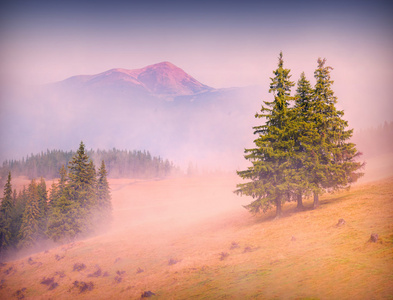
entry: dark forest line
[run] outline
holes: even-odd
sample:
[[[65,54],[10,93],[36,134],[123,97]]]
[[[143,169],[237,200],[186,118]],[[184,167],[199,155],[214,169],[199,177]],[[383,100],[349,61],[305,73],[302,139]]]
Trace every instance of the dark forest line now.
[[[149,151],[132,150],[134,151],[114,149],[108,150],[88,150],[87,154],[97,166],[103,159],[105,162],[109,178],[161,178],[168,176],[179,169],[171,162],[158,156],[152,156]],[[25,176],[30,179],[43,177],[47,179],[51,179],[58,178],[60,168],[64,165],[66,168],[71,159],[75,155],[75,151],[51,150],[24,157],[20,160],[5,160],[0,168],[1,183],[5,180],[9,172],[13,173],[13,177],[21,176]]]

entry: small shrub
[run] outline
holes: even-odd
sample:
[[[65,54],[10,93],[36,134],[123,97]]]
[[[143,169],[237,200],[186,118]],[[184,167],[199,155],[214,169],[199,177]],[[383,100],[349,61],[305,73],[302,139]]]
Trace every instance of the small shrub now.
[[[156,294],[150,291],[144,291],[141,296],[141,298],[147,298],[155,295]]]
[[[227,252],[221,252],[220,255],[220,259],[221,261],[227,258],[229,255]]]
[[[378,234],[374,233],[372,233],[370,237],[369,242],[377,243],[375,242],[377,242],[379,237]]]
[[[58,285],[59,284],[54,281],[54,277],[48,278],[44,277],[41,281],[40,283],[48,286],[49,287],[48,290],[52,290],[56,288]]]
[[[114,280],[116,284],[117,283],[123,282],[122,281],[123,278],[122,277],[125,273],[125,271],[119,271],[119,269],[116,273],[117,275]]]
[[[138,274],[144,272],[144,270],[139,267],[138,268],[136,272]]]
[[[57,261],[58,261],[64,258],[66,256],[64,255],[61,256],[57,254],[56,253],[55,258]]]
[[[73,267],[73,271],[80,271],[86,268],[86,265],[82,263],[75,263]]]
[[[168,265],[173,265],[178,263],[179,261],[180,263],[180,260],[172,259],[172,258],[168,261]]]
[[[88,277],[97,277],[101,276],[102,272],[101,268],[98,266],[96,266],[97,269],[94,273],[88,274],[87,278]]]
[[[232,242],[230,249],[231,250],[236,249],[240,247],[238,243],[236,242]]]
[[[26,288],[22,288],[22,289],[16,291],[15,294],[14,294],[17,299],[20,300],[25,298],[25,295],[24,294],[26,290]]]
[[[54,282],[49,286],[48,290],[52,290],[59,286],[60,285],[56,282]]]
[[[88,283],[81,281],[75,281],[73,284],[75,288],[78,288],[80,293],[93,290],[94,286],[93,282],[88,282]]]
[[[65,276],[65,275],[64,271],[59,271],[55,272],[55,277],[56,275],[59,276],[60,278],[64,278]]]
[[[121,260],[121,258],[119,257],[117,258],[116,258],[114,262],[115,264]]]
[[[252,248],[250,246],[246,246],[248,247],[245,247],[243,252],[245,253],[250,252],[252,252]]]
[[[54,281],[54,277],[48,278],[44,277],[41,281],[40,283],[45,285],[49,285],[53,283]]]
[[[4,272],[5,275],[9,275],[11,272],[15,272],[16,271],[12,266],[10,267],[6,270]]]
[[[336,223],[336,227],[339,227],[345,225],[345,223],[346,223],[344,219],[340,218],[342,219],[339,219],[337,225]]]

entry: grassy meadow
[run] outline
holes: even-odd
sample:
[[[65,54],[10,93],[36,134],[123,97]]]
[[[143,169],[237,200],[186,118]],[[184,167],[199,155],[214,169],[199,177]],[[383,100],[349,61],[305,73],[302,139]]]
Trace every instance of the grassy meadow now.
[[[333,194],[324,194],[319,209],[311,210],[312,201],[305,199],[305,211],[296,211],[295,203],[287,203],[284,207],[284,218],[274,220],[274,211],[258,216],[251,215],[240,205],[248,203],[249,199],[232,194],[239,179],[232,175],[220,176],[177,178],[153,181],[139,181],[123,179],[110,180],[114,209],[114,223],[110,231],[98,236],[25,256],[2,264],[0,268],[0,299],[140,299],[143,293],[149,291],[152,299],[393,299],[393,177],[372,182],[357,184],[349,190]],[[377,233],[379,238],[376,244],[368,241],[372,233]],[[341,217],[346,223],[341,226],[336,225]]]

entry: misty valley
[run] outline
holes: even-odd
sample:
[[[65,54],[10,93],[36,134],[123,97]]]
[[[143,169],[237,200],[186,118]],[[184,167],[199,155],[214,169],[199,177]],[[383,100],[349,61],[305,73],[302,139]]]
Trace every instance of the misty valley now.
[[[7,299],[156,299],[387,299],[392,296],[393,210],[393,122],[362,130],[352,130],[343,112],[337,108],[338,99],[334,94],[330,68],[325,59],[317,59],[313,85],[303,72],[297,82],[293,81],[280,51],[277,67],[270,78],[269,93],[262,102],[260,87],[216,89],[201,83],[171,63],[164,62],[133,70],[113,69],[94,75],[79,75],[43,87],[28,95],[18,94],[20,108],[9,106],[5,119],[20,124],[3,135],[11,149],[20,149],[25,142],[31,154],[2,152],[3,163],[0,169],[0,184],[4,187],[0,205],[0,299]],[[11,139],[17,132],[22,132],[22,139]]]

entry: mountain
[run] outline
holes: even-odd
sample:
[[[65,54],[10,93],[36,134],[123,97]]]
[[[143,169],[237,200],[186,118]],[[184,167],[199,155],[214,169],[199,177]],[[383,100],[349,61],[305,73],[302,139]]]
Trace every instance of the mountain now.
[[[163,62],[135,70],[113,69],[94,75],[79,75],[48,85],[37,91],[23,91],[25,95],[17,97],[12,96],[13,101],[1,111],[3,126],[0,127],[2,142],[0,146],[0,159],[19,159],[31,153],[36,153],[50,149],[72,150],[82,141],[90,148],[110,149],[149,150],[153,155],[163,157],[186,169],[190,161],[202,168],[213,170],[218,168],[233,169],[244,163],[243,148],[252,146],[253,136],[254,115],[260,108],[262,90],[258,87],[216,89],[203,84],[170,62]]]
[[[149,95],[164,96],[168,96],[172,97],[177,96],[192,95],[212,91],[215,89],[201,83],[178,67],[169,62],[162,62],[156,64],[150,65],[140,69],[129,70],[120,68],[112,69],[96,75],[84,75],[74,76],[58,83],[61,86],[68,88],[97,89],[108,89],[112,88],[117,89],[127,89],[131,92]]]

